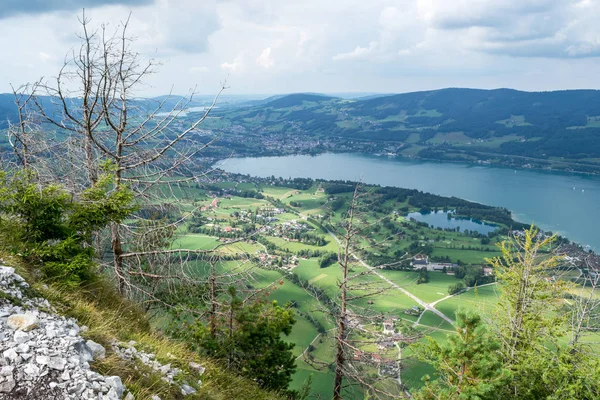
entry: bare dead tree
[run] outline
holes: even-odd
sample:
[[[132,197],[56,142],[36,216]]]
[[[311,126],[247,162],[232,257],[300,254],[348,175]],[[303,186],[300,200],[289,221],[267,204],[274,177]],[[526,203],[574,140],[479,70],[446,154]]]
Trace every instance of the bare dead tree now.
[[[94,30],[84,10],[80,19],[81,32],[79,36],[81,46],[68,54],[56,78],[51,80],[42,80],[33,85],[26,100],[34,104],[38,114],[47,124],[67,133],[67,139],[62,142],[62,150],[72,158],[73,171],[86,171],[74,177],[75,182],[70,189],[75,193],[96,183],[100,173],[111,173],[114,191],[126,188],[133,191],[140,209],[146,208],[150,203],[161,208],[160,212],[166,214],[174,201],[165,199],[175,186],[181,187],[194,182],[198,174],[196,165],[197,155],[213,143],[217,137],[199,137],[197,129],[207,118],[225,87],[224,83],[211,104],[195,119],[184,124],[181,118],[193,100],[196,90],[191,90],[187,97],[174,98],[169,95],[154,103],[142,101],[136,97],[148,77],[157,72],[159,64],[153,60],[146,60],[133,49],[134,39],[129,33],[129,17],[111,30],[104,24]],[[122,293],[133,290],[143,293],[149,290],[139,288],[132,276],[158,279],[182,274],[186,258],[178,258],[167,252],[159,256],[160,251],[150,232],[173,229],[173,224],[164,222],[162,218],[147,218],[137,214],[130,224],[113,223],[110,228],[110,243],[113,274]],[[131,255],[134,244],[138,247],[135,257]],[[182,222],[193,213],[183,213]],[[155,262],[159,257],[167,265]],[[141,263],[146,267],[145,271],[140,270]],[[155,268],[160,265],[160,274]],[[144,240],[150,240],[146,246]]]
[[[567,300],[570,311],[569,320],[571,333],[570,346],[576,348],[583,344],[592,344],[584,340],[586,336],[592,335],[600,330],[600,274],[589,258],[596,257],[591,255],[583,261],[583,263],[577,284],[581,286],[571,298]]]
[[[376,267],[367,266],[357,255],[359,239],[372,229],[373,224],[366,219],[360,203],[363,196],[361,185],[356,184],[346,215],[341,227],[342,234],[339,240],[338,265],[341,271],[341,277],[338,283],[339,295],[333,312],[336,325],[334,341],[336,351],[335,358],[334,399],[342,399],[344,389],[357,385],[366,393],[375,398],[396,398],[404,396],[403,387],[399,378],[401,355],[398,343],[411,343],[422,335],[415,331],[405,334],[394,333],[384,329],[384,333],[375,328],[375,324],[388,323],[384,315],[363,304],[365,300],[376,295],[380,295],[392,288],[386,281],[382,281],[375,273]],[[397,359],[387,359],[381,356],[390,342],[398,346],[399,354]],[[378,346],[379,352],[365,351],[364,348]],[[376,368],[378,377],[371,376],[368,372]],[[406,257],[400,257],[394,264],[401,263]],[[381,373],[389,367],[390,371]]]

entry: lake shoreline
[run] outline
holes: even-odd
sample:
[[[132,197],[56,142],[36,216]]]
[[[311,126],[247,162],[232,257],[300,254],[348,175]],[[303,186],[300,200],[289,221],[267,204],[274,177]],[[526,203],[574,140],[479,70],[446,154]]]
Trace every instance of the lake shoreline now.
[[[401,160],[367,154],[345,153],[326,153],[317,155],[296,155],[265,157],[233,157],[218,161],[212,166],[231,172],[263,177],[274,176],[331,180],[362,180],[366,183],[415,189],[444,196],[453,196],[477,203],[507,208],[515,221],[527,224],[534,223],[544,230],[558,233],[594,250],[600,248],[600,241],[589,221],[600,220],[600,178],[593,175],[561,171],[537,171],[529,169],[518,170],[495,166],[413,160]],[[561,204],[572,204],[568,209]]]

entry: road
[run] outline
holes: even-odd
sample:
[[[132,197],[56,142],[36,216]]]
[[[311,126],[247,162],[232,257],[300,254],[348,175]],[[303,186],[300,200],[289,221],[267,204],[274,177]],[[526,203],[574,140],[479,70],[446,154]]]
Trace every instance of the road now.
[[[377,269],[369,265],[356,255],[352,252],[351,254],[358,262],[392,287],[400,291],[416,302],[426,310],[428,310],[439,316],[441,318],[451,324],[454,324],[454,321],[438,310],[433,306],[425,302],[413,294],[409,292],[389,279],[378,272]],[[342,245],[341,241],[337,237],[334,233],[328,230],[328,234],[340,245]]]
[[[434,302],[430,303],[431,306],[435,306],[438,303],[468,291],[473,289],[476,287],[468,287],[464,289],[466,290],[461,291],[461,292],[450,295],[449,295]],[[497,284],[497,282],[494,282],[490,283],[477,286],[477,288],[479,288],[483,287]]]

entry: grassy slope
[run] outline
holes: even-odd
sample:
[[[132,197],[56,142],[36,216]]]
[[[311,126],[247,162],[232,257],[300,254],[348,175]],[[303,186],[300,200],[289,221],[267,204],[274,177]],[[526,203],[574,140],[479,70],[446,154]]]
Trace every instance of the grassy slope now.
[[[122,360],[112,353],[111,346],[112,341],[127,341],[134,340],[138,343],[138,347],[155,354],[157,360],[163,364],[170,364],[182,369],[182,373],[189,382],[195,382],[201,379],[202,385],[196,394],[186,397],[190,399],[213,399],[217,400],[240,399],[280,399],[277,394],[262,390],[252,381],[237,376],[224,370],[209,359],[201,358],[182,343],[172,340],[153,330],[145,314],[134,304],[124,299],[113,290],[111,283],[101,278],[85,287],[65,289],[54,285],[48,285],[36,279],[36,271],[31,270],[22,260],[0,253],[0,260],[4,260],[3,264],[14,266],[19,274],[23,276],[31,285],[36,294],[47,299],[63,315],[75,318],[79,324],[89,328],[85,336],[103,344],[108,352],[105,360],[95,362],[91,367],[104,374],[119,375],[138,400],[150,399],[152,395],[158,395],[164,400],[181,398],[180,390],[163,382],[160,376],[141,364],[133,365]],[[202,377],[195,375],[189,367],[189,361],[194,361],[204,366],[207,370]]]

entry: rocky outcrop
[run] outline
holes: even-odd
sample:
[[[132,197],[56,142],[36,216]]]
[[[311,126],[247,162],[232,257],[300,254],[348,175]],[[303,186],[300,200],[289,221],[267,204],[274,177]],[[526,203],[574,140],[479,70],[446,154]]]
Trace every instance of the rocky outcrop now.
[[[123,398],[127,390],[118,376],[104,376],[91,370],[89,363],[95,359],[104,357],[105,352],[102,346],[92,341],[85,341],[80,335],[81,329],[74,320],[57,315],[47,300],[28,296],[29,285],[10,267],[0,266],[0,339],[0,399],[78,399],[117,400]]]
[[[150,368],[155,372],[162,375],[162,380],[172,385],[178,386],[183,396],[185,396],[197,393],[197,390],[186,381],[176,382],[175,378],[182,372],[178,367],[172,367],[170,363],[163,364],[156,360],[154,354],[146,352],[136,349],[135,345],[137,344],[134,340],[127,343],[113,343],[113,351],[123,359],[131,361],[138,361]],[[199,377],[203,374],[205,370],[202,366],[194,362],[189,363],[190,370],[194,371]],[[197,380],[196,384],[199,388],[202,384],[201,380]]]
[[[134,396],[127,390],[119,376],[104,376],[90,369],[90,362],[106,359],[106,350],[102,345],[91,340],[86,340],[79,334],[88,331],[85,326],[80,327],[75,320],[58,315],[47,300],[30,295],[29,285],[17,274],[13,268],[0,265],[0,399],[56,399],[133,400]],[[198,378],[205,372],[204,367],[194,362],[189,362],[189,370],[193,374],[183,374],[182,370],[169,364],[157,361],[154,354],[138,350],[135,341],[120,343],[115,341],[109,350],[123,360],[136,364],[141,364],[160,375],[163,381],[175,387],[183,397],[197,393],[202,384]],[[185,381],[183,377],[196,376],[193,381]],[[160,400],[155,394],[152,399]]]

